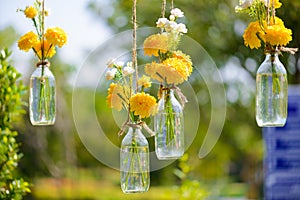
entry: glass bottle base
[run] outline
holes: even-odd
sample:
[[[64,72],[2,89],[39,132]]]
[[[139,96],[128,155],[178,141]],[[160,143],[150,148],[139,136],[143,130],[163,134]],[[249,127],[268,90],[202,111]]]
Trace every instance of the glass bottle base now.
[[[167,160],[178,159],[182,157],[184,153],[185,152],[172,152],[168,151],[168,152],[161,150],[156,150],[156,155],[159,160]]]

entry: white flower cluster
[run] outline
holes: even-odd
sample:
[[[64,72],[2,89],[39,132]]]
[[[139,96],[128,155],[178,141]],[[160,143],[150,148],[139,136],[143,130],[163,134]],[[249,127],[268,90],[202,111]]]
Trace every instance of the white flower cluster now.
[[[268,2],[272,1],[271,0],[267,1],[269,0],[255,0],[257,1],[253,0],[240,0],[239,5],[240,6],[236,6],[235,10],[236,8],[237,11],[246,9],[252,6],[252,4],[258,1],[259,2],[263,2],[267,8],[268,6]]]
[[[106,72],[105,76],[107,80],[110,80],[118,77],[118,78],[127,76],[133,74],[135,71],[132,65],[132,62],[127,62],[126,66],[124,68],[125,63],[123,62],[118,62],[114,63],[113,61],[109,61],[108,66],[108,68],[112,68]]]
[[[185,24],[181,23],[177,23],[175,20],[178,18],[180,18],[184,17],[184,13],[179,9],[177,8],[175,8],[171,10],[171,14],[169,17],[169,19],[165,18],[159,18],[156,24],[158,28],[163,28],[168,32],[174,32],[183,33],[187,33],[188,31]]]

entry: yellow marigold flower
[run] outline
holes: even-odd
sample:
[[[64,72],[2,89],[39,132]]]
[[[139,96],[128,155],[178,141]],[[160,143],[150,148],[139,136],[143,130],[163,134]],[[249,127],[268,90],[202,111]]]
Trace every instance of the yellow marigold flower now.
[[[292,31],[289,29],[285,28],[283,24],[282,25],[274,24],[276,25],[267,26],[266,31],[266,36],[265,34],[266,41],[270,43],[273,46],[281,45],[283,46],[288,44],[292,39]]]
[[[40,42],[36,44],[33,48],[34,48],[35,52],[39,58],[49,58],[53,57],[56,53],[55,47],[52,45],[46,40],[43,41],[45,42]],[[41,55],[44,54],[43,56]]]
[[[117,110],[118,111],[122,110],[123,105],[122,103],[123,101],[121,97],[119,96],[122,96],[122,86],[118,85],[120,84],[111,83],[107,91],[108,93],[107,98],[106,96],[106,101],[109,108],[113,108]]]
[[[145,69],[146,74],[150,75],[151,77],[152,78],[160,82],[165,82],[168,84],[179,84],[185,81],[186,81],[193,71],[192,62],[189,56],[185,54],[180,51],[175,51],[172,56],[174,56],[165,60],[161,63],[152,62],[151,64],[146,64]]]
[[[166,53],[168,49],[168,35],[166,34],[156,34],[149,36],[144,42],[144,54],[150,56],[154,55],[154,56],[158,57],[159,56],[158,52],[160,51],[162,53]]]
[[[188,76],[190,76],[193,70],[192,63],[190,56],[183,53],[184,52],[179,51],[175,51],[173,54],[173,58],[174,57],[178,58],[182,60],[182,62],[184,62],[187,68],[188,74]]]
[[[254,22],[251,22],[245,30],[243,35],[244,41],[245,46],[249,46],[251,49],[256,48],[262,47],[261,46],[261,41],[257,36],[257,34],[261,34],[260,35],[263,39],[263,34],[262,30],[258,21]]]
[[[67,39],[67,35],[64,31],[64,30],[58,27],[51,27],[53,28],[49,28],[46,30],[45,37],[49,42],[50,43],[55,46],[58,45],[60,47],[62,47],[65,43],[66,45]]]
[[[20,38],[18,42],[18,46],[20,50],[23,50],[27,52],[34,46],[39,42],[38,36],[33,32],[31,31],[25,34]]]
[[[152,84],[150,80],[151,78],[148,76],[143,75],[138,81],[138,85],[145,87],[143,88],[147,88],[151,87],[151,83]]]
[[[176,85],[181,83],[184,82],[184,78],[181,75],[181,74],[176,71],[175,68],[159,63],[154,62],[146,64],[145,69],[146,74],[150,75],[151,77],[152,78],[160,82],[165,82],[168,84],[174,84]]]
[[[37,15],[37,11],[34,7],[30,6],[28,7],[26,7],[24,11],[24,13],[27,18],[31,18],[31,19],[35,17]]]
[[[156,99],[152,96],[143,92],[142,93],[138,93],[134,95],[130,98],[130,111],[135,113],[133,114],[136,115],[137,115],[141,117],[141,118],[145,118],[155,114],[157,106]]]

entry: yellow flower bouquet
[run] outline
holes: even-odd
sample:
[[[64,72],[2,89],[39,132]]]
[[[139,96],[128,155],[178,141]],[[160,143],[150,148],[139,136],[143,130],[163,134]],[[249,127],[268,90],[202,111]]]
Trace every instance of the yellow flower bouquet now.
[[[155,57],[157,60],[145,65],[145,73],[155,80],[159,82],[160,86],[158,94],[159,99],[157,113],[154,118],[155,142],[155,149],[157,157],[162,160],[180,158],[184,152],[184,133],[183,108],[186,101],[185,97],[177,86],[185,81],[187,81],[193,70],[192,62],[190,56],[177,49],[178,48],[182,35],[188,32],[185,24],[176,21],[184,16],[184,14],[179,8],[172,8],[169,18],[162,17],[157,20],[156,25],[162,31],[159,33],[151,35],[145,39],[143,46],[144,54],[148,56]],[[180,104],[174,94],[174,90],[180,99]]]
[[[20,50],[27,52],[31,49],[39,60],[36,64],[37,68],[33,73],[30,79],[30,93],[29,102],[30,120],[33,125],[50,125],[54,124],[56,112],[55,87],[55,79],[52,73],[49,69],[50,63],[47,59],[53,57],[56,53],[56,47],[61,47],[67,43],[67,36],[63,29],[56,27],[50,27],[45,30],[44,21],[45,16],[49,16],[49,11],[45,10],[44,5],[44,1],[36,0],[33,6],[28,6],[24,9],[20,9],[17,11],[23,12],[26,18],[30,19],[34,25],[35,31],[30,31],[23,35],[18,41],[18,46]]]
[[[287,107],[288,85],[286,70],[277,55],[282,51],[286,51],[293,54],[298,50],[294,48],[288,48],[284,47],[292,40],[292,31],[285,27],[283,20],[276,16],[275,13],[276,9],[280,8],[282,4],[279,0],[245,0],[240,2],[240,5],[235,8],[237,12],[247,13],[254,21],[249,23],[248,27],[245,30],[243,37],[245,46],[252,48],[250,49],[263,47],[265,51],[266,57],[264,61],[260,66],[257,72],[256,79],[256,119],[258,126],[262,127],[267,126],[285,126],[287,115]]]
[[[184,53],[178,49],[179,43],[183,34],[188,32],[185,24],[177,22],[177,19],[184,17],[184,13],[180,9],[176,8],[172,9],[169,18],[159,18],[156,23],[161,32],[147,37],[143,44],[144,55],[154,57],[153,62],[145,64],[144,71],[146,73],[139,77],[137,61],[136,34],[136,0],[134,0],[133,13],[133,41],[132,62],[125,63],[115,60],[110,61],[107,66],[105,77],[110,83],[107,92],[106,102],[109,107],[118,111],[125,110],[127,114],[127,118],[121,127],[119,133],[121,136],[128,128],[128,130],[121,143],[120,161],[121,181],[121,188],[124,193],[146,192],[149,187],[149,149],[147,140],[141,132],[142,128],[152,136],[155,136],[155,149],[158,159],[162,160],[179,158],[184,154],[183,111],[183,107],[187,100],[177,85],[187,81],[193,70],[192,62],[190,56]],[[154,81],[159,82],[158,95],[159,101],[147,91],[152,87]],[[154,132],[149,128],[147,124],[150,117],[154,117]],[[180,102],[176,99],[175,94],[180,98]]]

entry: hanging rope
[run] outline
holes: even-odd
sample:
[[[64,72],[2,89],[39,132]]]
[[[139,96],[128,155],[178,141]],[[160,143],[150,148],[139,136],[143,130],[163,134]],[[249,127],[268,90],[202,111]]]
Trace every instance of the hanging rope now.
[[[267,16],[267,26],[271,25],[270,24],[270,17],[269,12],[270,14],[270,9],[269,4],[270,4],[269,0],[267,0],[267,14],[266,12]]]
[[[275,0],[272,0],[272,21],[273,19],[272,23],[275,24],[275,5],[273,4],[275,4],[274,1]]]
[[[136,81],[136,91],[138,91],[138,74],[137,57],[137,41],[136,37],[137,29],[137,15],[136,10],[137,0],[133,0],[132,16],[133,24],[133,45],[132,56],[132,60],[133,68],[135,69]]]
[[[166,0],[163,0],[162,3],[162,14],[161,12],[162,18],[165,18],[166,6]]]
[[[42,60],[43,60],[45,59],[44,52],[45,54],[44,49],[44,14],[45,16],[44,11],[44,0],[42,0],[42,19],[41,32],[42,38],[42,42],[41,46],[42,45],[41,49],[42,55]]]

